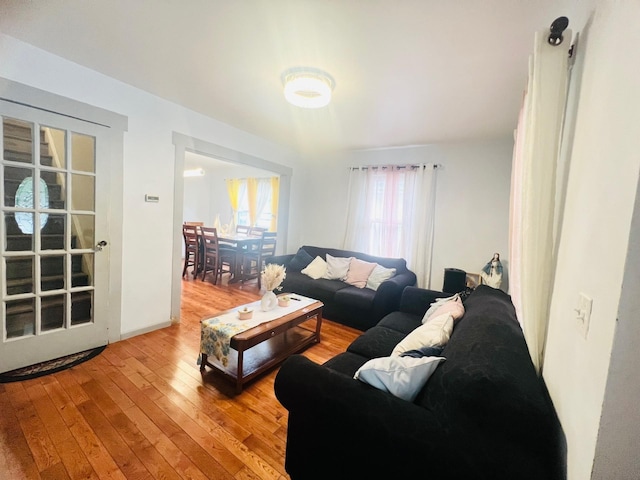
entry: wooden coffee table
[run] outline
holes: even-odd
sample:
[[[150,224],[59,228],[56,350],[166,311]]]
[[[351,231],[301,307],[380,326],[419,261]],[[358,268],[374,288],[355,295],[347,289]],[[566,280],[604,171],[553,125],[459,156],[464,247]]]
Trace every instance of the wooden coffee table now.
[[[226,367],[218,362],[213,363],[208,360],[207,354],[202,353],[200,370],[204,371],[206,365],[222,374],[227,378],[235,382],[237,394],[241,392],[244,384],[252,379],[283,361],[289,356],[300,351],[309,345],[320,342],[323,304],[319,301],[315,301],[304,307],[267,322],[263,323],[231,337],[230,344],[231,349]],[[243,306],[205,317],[201,322],[212,317],[236,311]]]

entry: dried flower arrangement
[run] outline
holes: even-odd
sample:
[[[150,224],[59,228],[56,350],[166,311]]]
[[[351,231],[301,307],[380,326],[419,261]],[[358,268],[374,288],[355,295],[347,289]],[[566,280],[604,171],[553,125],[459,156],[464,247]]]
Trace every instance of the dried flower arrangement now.
[[[262,287],[268,291],[272,291],[277,289],[281,289],[280,285],[286,276],[286,270],[284,266],[276,264],[267,264],[264,268],[261,273],[261,283]]]

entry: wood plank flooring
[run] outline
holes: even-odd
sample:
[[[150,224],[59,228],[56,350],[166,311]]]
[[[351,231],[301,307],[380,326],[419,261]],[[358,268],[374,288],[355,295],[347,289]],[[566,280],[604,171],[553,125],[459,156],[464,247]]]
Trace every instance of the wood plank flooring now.
[[[0,385],[0,480],[36,479],[289,479],[284,469],[287,412],[274,397],[273,385],[277,368],[248,384],[241,394],[235,394],[233,385],[209,370],[202,376],[196,363],[199,344],[199,320],[207,314],[257,300],[259,296],[256,284],[219,286],[189,278],[182,281],[182,320],[179,324],[109,345],[101,355],[74,368],[37,379]],[[321,343],[308,348],[303,354],[320,363],[343,351],[361,332],[324,319]]]

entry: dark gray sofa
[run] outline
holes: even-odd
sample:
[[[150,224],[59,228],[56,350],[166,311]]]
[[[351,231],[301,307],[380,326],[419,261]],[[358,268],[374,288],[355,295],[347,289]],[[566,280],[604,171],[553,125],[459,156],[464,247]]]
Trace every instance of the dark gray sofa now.
[[[339,478],[429,478],[455,480],[560,480],[565,478],[565,441],[546,388],[535,371],[509,296],[503,292],[484,285],[478,287],[464,302],[466,313],[456,324],[450,339],[441,354],[447,359],[439,365],[413,402],[406,401],[354,379],[355,371],[371,358],[388,356],[396,344],[417,326],[432,300],[448,294],[409,287],[404,290],[399,310],[390,314],[354,341],[346,350],[321,366],[301,355],[290,356],[280,368],[275,381],[275,395],[289,412],[285,468],[293,480]]]
[[[313,279],[297,270],[290,267],[290,263],[296,254],[276,256],[268,258],[265,263],[274,263],[286,266],[286,277],[282,284],[281,292],[296,293],[322,301],[324,305],[323,316],[329,319],[361,330],[365,330],[373,326],[388,313],[398,309],[402,292],[406,286],[412,286],[416,284],[416,275],[408,269],[405,259],[377,257],[351,251],[311,246],[304,246],[300,248],[304,250],[312,257],[319,256],[326,260],[326,254],[336,257],[354,257],[367,262],[377,263],[383,267],[396,269],[396,275],[382,283],[377,290],[355,287],[339,280]]]

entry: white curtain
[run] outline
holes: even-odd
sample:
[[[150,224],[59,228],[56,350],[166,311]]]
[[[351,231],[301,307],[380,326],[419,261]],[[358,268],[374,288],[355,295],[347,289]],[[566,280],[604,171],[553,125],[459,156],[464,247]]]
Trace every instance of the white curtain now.
[[[347,215],[347,227],[342,248],[365,252],[372,255],[406,259],[409,268],[417,274],[419,286],[429,287],[430,282],[435,200],[435,190],[436,170],[433,164],[424,165],[370,167],[359,167],[350,170]]]
[[[265,208],[271,201],[272,192],[271,179],[269,178],[259,178],[258,181],[256,208],[257,214],[256,218],[258,223],[261,217],[264,212]]]
[[[547,42],[549,30],[535,34],[534,52],[529,65],[529,79],[517,128],[513,158],[510,215],[510,292],[520,320],[534,365],[539,371],[542,367],[546,334],[555,269],[555,247],[557,227],[557,214],[555,206],[561,192],[556,190],[557,169],[568,84],[568,52],[571,41],[571,30],[565,30],[563,44],[554,47]]]

